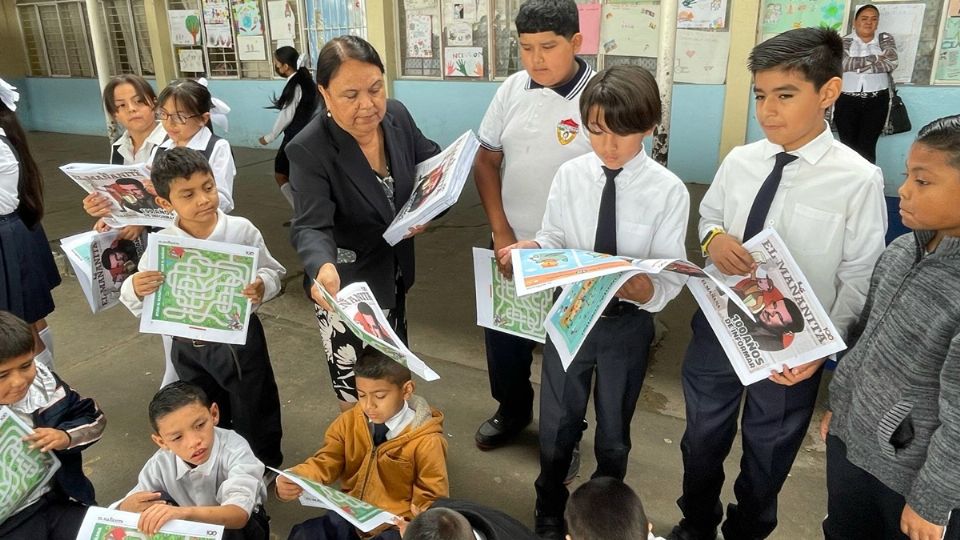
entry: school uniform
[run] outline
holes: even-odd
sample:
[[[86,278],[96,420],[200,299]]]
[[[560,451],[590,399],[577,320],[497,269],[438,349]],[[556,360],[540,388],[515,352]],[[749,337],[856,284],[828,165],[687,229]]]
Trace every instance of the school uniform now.
[[[262,480],[265,468],[253,453],[247,440],[232,430],[214,427],[214,441],[209,450],[209,459],[199,466],[190,465],[168,449],[159,449],[144,465],[139,475],[137,484],[124,498],[112,504],[110,508],[116,508],[124,499],[138,492],[160,492],[178,506],[185,507],[234,505],[244,510],[250,517],[245,527],[238,530],[226,530],[224,537],[248,540],[269,539],[269,520],[263,507],[267,497],[266,489]]]
[[[35,323],[53,312],[55,305],[50,291],[62,282],[45,231],[40,223],[26,224],[17,212],[20,204],[19,183],[23,171],[20,165],[19,155],[0,127],[0,310],[8,311],[29,323]]]
[[[114,165],[130,165],[144,163],[148,163],[155,147],[160,145],[167,140],[167,135],[162,123],[157,122],[155,127],[135,153],[133,150],[133,142],[129,132],[125,131],[120,137],[112,143],[110,163]]]
[[[591,152],[587,131],[582,125],[579,108],[580,93],[595,73],[582,59],[577,59],[578,71],[570,81],[556,88],[547,88],[535,83],[525,70],[512,74],[498,89],[482,120],[478,133],[480,143],[485,149],[503,154],[501,174],[501,196],[504,211],[518,241],[532,239],[540,228],[552,182],[559,166],[572,158]],[[531,417],[534,393],[529,378],[535,341],[484,328],[486,352],[492,397],[499,402],[498,415],[513,422],[521,422]]]
[[[541,472],[536,481],[538,526],[545,520],[562,518],[568,495],[564,480],[580,435],[590,395],[593,389],[597,416],[595,447],[597,467],[593,477],[608,476],[623,480],[631,444],[629,427],[646,371],[649,349],[654,333],[652,314],[662,310],[680,291],[685,281],[685,277],[671,272],[649,276],[653,284],[653,296],[644,304],[614,298],[587,337],[581,349],[565,372],[553,341],[549,339],[544,349],[540,401],[540,450]],[[599,157],[592,153],[575,158],[560,167],[550,191],[542,226],[535,239],[544,249],[563,248],[583,249],[640,258],[685,258],[684,241],[689,212],[689,194],[678,177],[653,160],[642,150],[610,179]],[[600,238],[606,234],[616,235],[612,238]],[[615,208],[614,216],[606,213]]]
[[[280,407],[278,392],[261,322],[254,311],[250,317],[245,345],[234,345],[173,337],[172,357],[174,366],[181,379],[198,385],[221,407],[221,426],[232,428],[247,439],[258,458],[269,466],[278,467],[282,463]],[[218,210],[217,215],[218,221],[213,231],[205,240],[255,247],[259,249],[257,276],[264,281],[263,303],[278,295],[286,269],[270,254],[259,230],[245,218],[230,216]],[[132,274],[122,283],[120,299],[136,317],[140,317],[143,304],[134,291]],[[190,234],[179,227],[176,220],[173,226],[162,230],[160,234],[193,238]],[[144,256],[138,266],[140,271],[155,269],[155,263],[151,264]]]
[[[225,213],[229,213],[234,209],[233,192],[233,185],[237,170],[235,165],[231,147],[227,140],[216,135],[207,127],[202,127],[191,139],[185,147],[202,152],[210,165],[215,179],[219,198],[219,208]],[[175,147],[174,143],[171,139],[167,140],[155,148],[149,160],[150,163],[154,163],[159,155]]]
[[[302,100],[302,90],[299,84],[295,84],[292,98],[280,111],[270,133],[264,136],[264,140],[269,144],[282,133],[283,137],[275,158],[274,171],[289,177],[290,169],[290,163],[285,152],[286,145],[308,124],[314,113],[319,99],[312,100],[309,104]],[[286,78],[286,84],[289,85],[296,72]]]
[[[716,227],[743,241],[746,226],[761,187],[774,175],[776,162],[782,162],[781,178],[773,196],[759,214],[759,228],[773,228],[779,233],[842,337],[846,337],[864,305],[874,265],[884,248],[886,217],[881,170],[838,141],[824,123],[824,131],[812,141],[782,157],[783,148],[765,139],[733,149],[723,162],[701,203],[700,238],[704,238]],[[682,373],[687,423],[681,446],[684,464],[683,496],[677,501],[684,515],[681,526],[708,535],[724,518],[720,498],[724,477],[723,464],[737,432],[737,418],[742,397],[746,397],[741,424],[743,456],[734,489],[738,504],[730,504],[722,531],[726,538],[764,538],[776,528],[777,497],[809,425],[819,386],[820,372],[794,386],[785,386],[766,380],[743,387],[702,311],[697,311],[692,320],[693,336],[685,356]]]

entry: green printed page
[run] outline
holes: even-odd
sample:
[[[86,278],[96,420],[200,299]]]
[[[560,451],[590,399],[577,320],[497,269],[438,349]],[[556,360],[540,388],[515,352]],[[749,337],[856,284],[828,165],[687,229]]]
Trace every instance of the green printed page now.
[[[384,511],[372,505],[334,488],[327,486],[291,472],[285,470],[285,474],[296,477],[297,479],[306,484],[320,496],[327,501],[352,517],[357,521],[361,523],[366,523],[380,516]]]
[[[161,532],[151,535],[141,532],[134,528],[98,523],[89,537],[92,540],[216,540],[219,536],[198,536]]]
[[[0,487],[0,524],[16,511],[20,505],[27,501],[34,492],[50,481],[59,466],[59,462],[53,454],[41,452],[37,449],[30,449],[28,444],[22,438],[34,431],[7,407],[0,407]]]

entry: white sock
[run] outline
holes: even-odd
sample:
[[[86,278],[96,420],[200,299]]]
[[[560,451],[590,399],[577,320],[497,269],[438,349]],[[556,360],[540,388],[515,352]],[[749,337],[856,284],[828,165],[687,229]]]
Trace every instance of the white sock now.
[[[52,370],[53,368],[53,356],[50,349],[48,348],[42,352],[34,357],[35,361],[42,364],[48,368]]]
[[[38,332],[40,340],[44,343],[46,350],[50,352],[51,358],[54,352],[54,345],[51,327],[47,326],[42,330]]]
[[[289,182],[287,182],[280,186],[281,192],[288,202],[293,209],[294,207],[294,202],[292,192],[292,188]]]

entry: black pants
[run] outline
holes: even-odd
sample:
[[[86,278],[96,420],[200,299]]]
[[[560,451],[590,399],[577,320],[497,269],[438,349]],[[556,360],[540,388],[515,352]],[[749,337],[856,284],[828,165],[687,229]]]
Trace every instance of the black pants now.
[[[841,93],[835,105],[834,114],[834,120],[838,130],[841,141],[872,163],[876,163],[876,145],[886,122],[889,104],[889,92],[882,92],[876,96],[864,98]]]
[[[49,492],[38,501],[32,505],[11,516],[0,524],[0,539],[7,540],[47,539],[52,540],[75,540],[87,510],[87,506],[80,504],[54,492]]]
[[[587,406],[592,388],[597,420],[595,443],[597,468],[592,477],[613,477],[621,480],[625,477],[629,452],[631,448],[630,425],[646,372],[649,350],[654,334],[653,319],[650,313],[638,310],[621,316],[600,318],[565,373],[556,349],[549,339],[545,348],[541,380],[539,437],[541,472],[535,483],[537,495],[537,513],[539,517],[562,518],[569,493],[564,483],[571,461],[574,448],[581,438]]]
[[[293,527],[287,540],[360,540],[358,529],[334,512],[328,511],[325,515],[319,518],[310,519]],[[390,528],[369,540],[401,540],[400,532],[395,528]]]
[[[221,409],[220,426],[234,430],[246,439],[257,458],[267,466],[278,467],[282,464],[281,440],[282,434],[280,406],[278,391],[268,352],[262,325],[256,314],[251,314],[246,345],[233,345],[207,342],[198,346],[187,340],[173,338],[172,361],[180,379],[200,386]]]
[[[827,439],[827,468],[828,514],[822,525],[825,540],[908,540],[900,528],[900,520],[905,504],[905,497],[892,490],[871,474],[850,462],[846,456],[847,450],[843,440],[831,434]],[[945,540],[960,540],[960,510],[954,510],[947,525]]]
[[[746,387],[742,385],[702,311],[698,310],[692,320],[693,337],[686,353],[682,370],[682,384],[685,400],[687,422],[681,445],[684,469],[683,494],[678,502],[687,526],[700,531],[713,530],[723,519],[720,497],[725,477],[723,463],[729,453],[737,432],[737,421],[741,400],[746,393],[741,424],[743,453],[734,489],[738,505],[729,505],[722,535],[729,540],[766,538],[777,525],[777,496],[791,468],[810,422],[818,390],[822,369],[809,379],[790,387],[764,380]]]
[[[484,336],[491,394],[499,403],[498,415],[514,420],[524,420],[531,416],[533,407],[534,393],[530,380],[533,351],[537,343],[531,340],[502,332],[484,328]]]

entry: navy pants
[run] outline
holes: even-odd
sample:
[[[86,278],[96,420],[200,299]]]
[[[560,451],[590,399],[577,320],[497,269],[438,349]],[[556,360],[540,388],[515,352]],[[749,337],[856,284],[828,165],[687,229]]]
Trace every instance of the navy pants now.
[[[324,516],[308,520],[295,526],[291,531],[288,540],[360,540],[359,532],[354,526],[334,512],[327,512]],[[401,540],[399,530],[395,528],[390,528],[369,540]]]
[[[4,522],[0,523],[0,540],[22,540],[31,539],[72,540],[76,538],[88,507],[53,491],[49,492],[34,504],[7,518]]]
[[[793,386],[784,386],[766,380],[744,387],[741,383],[702,311],[698,310],[692,320],[693,337],[685,355],[682,371],[682,384],[685,400],[687,422],[681,445],[684,469],[683,492],[678,504],[683,513],[685,525],[699,532],[711,531],[724,519],[720,496],[725,478],[723,464],[730,451],[736,434],[741,401],[745,403],[740,424],[743,450],[739,474],[733,487],[738,504],[728,506],[727,519],[722,528],[724,537],[729,540],[766,538],[777,525],[777,497],[791,468],[809,425],[818,391],[822,369],[809,379]]]
[[[530,380],[533,351],[537,343],[533,341],[506,333],[484,328],[484,335],[491,394],[499,403],[498,414],[512,420],[525,420],[531,416],[533,407],[534,393]]]
[[[834,119],[841,141],[872,163],[876,163],[876,145],[886,122],[890,98],[888,92],[882,92],[878,95],[873,97],[860,97],[841,93],[835,105]]]

